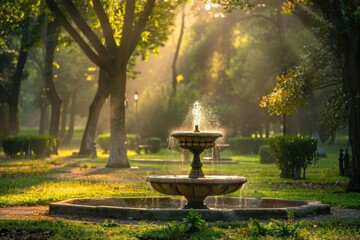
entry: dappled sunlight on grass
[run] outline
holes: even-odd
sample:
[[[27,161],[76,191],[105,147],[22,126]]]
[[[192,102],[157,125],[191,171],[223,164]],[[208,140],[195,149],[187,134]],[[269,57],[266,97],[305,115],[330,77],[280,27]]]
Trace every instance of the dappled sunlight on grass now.
[[[154,175],[187,175],[191,169],[190,162],[183,162],[180,153],[163,149],[159,153],[138,155],[133,151],[128,151],[131,168],[121,169],[111,169],[105,168],[108,158],[108,154],[102,154],[99,150],[97,158],[83,157],[72,157],[73,149],[59,150],[59,155],[53,155],[49,158],[41,159],[10,159],[3,157],[0,162],[0,206],[32,205],[41,204],[45,205],[51,202],[72,198],[124,196],[138,196],[161,195],[153,191],[146,181],[147,176]],[[306,179],[295,181],[291,179],[283,179],[279,177],[280,171],[275,164],[259,164],[259,155],[231,155],[231,151],[225,150],[226,154],[233,159],[233,164],[203,163],[203,170],[206,175],[232,175],[245,176],[248,181],[241,190],[232,194],[232,196],[257,197],[274,197],[290,199],[297,199],[318,200],[336,206],[341,206],[355,208],[360,208],[360,193],[346,193],[344,189],[349,180],[345,177],[338,176],[337,148],[331,147],[328,151],[328,157],[320,159],[316,165],[309,166],[306,172]],[[151,161],[154,159],[175,160],[175,162],[163,161]],[[136,159],[145,159],[140,162]]]
[[[0,196],[0,206],[30,205],[46,205],[51,202],[56,201],[74,198],[101,197],[126,196],[145,196],[150,193],[145,183],[126,183],[104,182],[76,181],[46,181],[36,185],[25,187],[19,187],[15,190],[9,192]]]

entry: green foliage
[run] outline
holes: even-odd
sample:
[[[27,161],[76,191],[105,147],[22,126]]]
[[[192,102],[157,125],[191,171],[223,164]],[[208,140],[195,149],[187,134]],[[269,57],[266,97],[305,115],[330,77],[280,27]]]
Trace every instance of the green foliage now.
[[[149,138],[148,137],[147,142],[150,146],[150,152],[153,153],[158,153],[160,151],[161,139],[156,137],[151,137],[153,138]]]
[[[267,108],[270,115],[290,115],[296,110],[300,108],[305,102],[306,97],[310,94],[310,87],[307,81],[309,79],[302,77],[303,73],[302,71],[294,72],[293,76],[289,74],[285,75],[281,75],[277,76],[277,84],[271,93],[266,96],[263,96],[260,106],[264,108]]]
[[[273,232],[276,236],[283,238],[293,237],[297,238],[299,235],[299,229],[298,229],[301,224],[301,222],[293,223],[294,213],[292,212],[288,212],[288,217],[287,221],[283,221],[275,219],[271,219]]]
[[[18,155],[23,156],[24,154],[28,156],[32,152],[38,157],[43,157],[52,153],[56,152],[59,145],[59,141],[57,138],[50,136],[44,136],[32,135],[24,136],[18,135],[20,136],[13,136],[7,137],[3,139],[3,147],[4,151],[7,156],[14,157]]]
[[[127,149],[130,150],[134,150],[138,147],[137,146],[139,139],[139,135],[137,134],[126,134]]]
[[[326,140],[338,130],[346,127],[348,122],[347,116],[348,114],[346,105],[347,106],[350,100],[347,95],[343,93],[341,87],[337,87],[331,92],[324,102],[324,106],[323,107],[321,116],[318,122],[320,138],[323,140]]]
[[[187,226],[183,224],[179,224],[176,222],[169,222],[165,227],[165,235],[167,239],[171,239],[176,240],[185,239],[186,236],[188,232],[188,230]]]
[[[105,153],[109,153],[108,152],[110,148],[110,133],[106,133],[108,134],[104,134],[98,135],[97,139],[97,143],[100,147]]]
[[[97,143],[99,146],[104,152],[104,153],[108,153],[108,152],[110,148],[110,133],[105,133],[107,134],[102,134],[98,135],[97,139]],[[130,150],[135,150],[138,143],[139,136],[136,134],[126,134],[127,149]]]
[[[259,150],[260,162],[261,164],[270,163],[274,163],[275,161],[275,159],[270,152],[270,146],[268,145],[264,145],[260,146]]]
[[[293,221],[294,216],[293,212],[288,212],[288,217],[287,221],[283,221],[275,219],[271,219],[271,221],[267,224],[260,222],[257,220],[253,220],[249,225],[249,231],[250,235],[257,237],[266,236],[272,236],[280,238],[289,238],[291,237],[297,239],[299,236],[299,232],[300,234],[299,228],[301,224],[301,222],[295,223]]]
[[[271,223],[267,224],[260,222],[259,221],[255,219],[249,225],[249,231],[251,235],[259,237],[260,236],[266,236],[271,230]]]
[[[192,236],[197,233],[201,233],[205,228],[204,227],[205,220],[203,220],[201,214],[197,213],[194,209],[190,209],[188,215],[184,218],[182,222],[180,223],[174,221],[167,224],[162,228],[158,230],[152,230],[143,232],[139,238],[139,239],[144,240],[150,240],[154,239],[161,240],[172,240],[191,239],[191,235]]]
[[[264,145],[268,143],[268,139],[262,138],[251,138],[241,137],[238,137],[234,138],[230,138],[229,141],[230,145],[230,149],[236,154],[258,154],[260,146]]]
[[[304,179],[305,177],[305,171],[308,166],[317,162],[318,158],[316,151],[317,149],[317,140],[310,137],[283,136],[277,136],[269,140],[269,143],[271,154],[275,157],[277,166],[282,170],[282,177],[286,177],[290,178],[294,177],[294,168],[297,167],[303,168],[304,172]]]
[[[184,218],[182,223],[186,226],[187,226],[187,232],[190,233],[196,232],[201,230],[204,226],[205,222],[206,221],[202,219],[202,215],[194,210],[195,209],[190,209],[188,215]]]

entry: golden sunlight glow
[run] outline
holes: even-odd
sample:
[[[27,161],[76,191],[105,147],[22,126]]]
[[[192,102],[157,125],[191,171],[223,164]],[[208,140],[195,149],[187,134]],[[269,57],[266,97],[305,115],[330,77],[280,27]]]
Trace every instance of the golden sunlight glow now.
[[[233,46],[236,48],[244,47],[249,43],[250,39],[250,35],[248,34],[240,35],[240,31],[239,30],[235,30],[234,32],[234,36],[235,36],[232,42]]]
[[[210,1],[212,0],[208,0],[205,4],[205,10],[208,11],[211,9],[212,2]]]

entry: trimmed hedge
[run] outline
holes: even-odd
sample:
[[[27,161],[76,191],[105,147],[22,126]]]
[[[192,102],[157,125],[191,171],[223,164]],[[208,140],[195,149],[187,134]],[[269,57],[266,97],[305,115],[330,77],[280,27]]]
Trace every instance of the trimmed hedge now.
[[[302,168],[303,170],[303,178],[305,178],[305,172],[307,167],[312,164],[316,163],[318,159],[317,150],[318,144],[317,140],[310,137],[284,136],[278,136],[269,140],[270,152],[275,157],[277,166],[281,169],[281,177],[288,178],[299,178],[296,176],[294,176],[294,172]]]
[[[20,135],[18,136],[13,136],[5,137],[2,142],[3,150],[6,155],[11,157],[15,157],[19,155],[22,156],[26,156],[30,157],[33,152],[37,157],[41,157],[48,156],[52,153],[56,152],[59,145],[59,140],[52,136],[44,136],[32,135],[24,136]]]
[[[261,145],[259,149],[260,163],[263,164],[275,163],[275,159],[271,153],[270,150],[270,146],[268,145]]]
[[[110,146],[110,133],[106,133],[108,134],[104,134],[98,135],[97,139],[97,143],[102,150],[105,152],[103,153],[108,153]]]
[[[110,133],[106,133],[108,134],[104,134],[98,135],[97,139],[97,143],[102,150],[106,153],[108,153],[110,148]],[[127,149],[130,150],[134,150],[136,149],[138,136],[137,134],[126,134]]]
[[[229,141],[230,145],[230,149],[236,154],[258,154],[260,146],[268,144],[268,139],[266,138],[260,138],[240,137],[236,137],[234,138],[230,138]]]
[[[161,139],[157,137],[151,137],[153,138],[148,138],[147,141],[148,145],[150,145],[150,152],[152,153],[156,153],[160,151]]]

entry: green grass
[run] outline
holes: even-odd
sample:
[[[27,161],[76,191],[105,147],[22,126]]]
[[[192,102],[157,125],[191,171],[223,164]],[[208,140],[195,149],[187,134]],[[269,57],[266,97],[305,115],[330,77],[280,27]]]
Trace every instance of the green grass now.
[[[62,200],[70,198],[89,197],[160,195],[153,192],[146,182],[146,177],[152,175],[165,175],[188,174],[190,167],[188,162],[182,162],[179,153],[175,153],[165,149],[156,154],[137,155],[129,150],[130,165],[138,167],[130,169],[104,169],[108,158],[108,154],[99,154],[98,158],[70,159],[73,149],[60,150],[60,155],[45,159],[0,159],[0,206],[39,205],[46,205],[54,201]],[[317,164],[308,168],[306,172],[306,178],[296,181],[289,179],[283,179],[279,177],[279,169],[273,164],[259,164],[259,155],[232,156],[233,160],[239,164],[204,164],[203,170],[206,175],[236,175],[245,176],[248,181],[239,192],[233,193],[232,196],[257,197],[274,197],[290,199],[315,200],[334,206],[360,209],[360,193],[345,193],[345,187],[349,180],[345,177],[338,176],[337,147],[327,148],[328,157],[320,159]],[[154,159],[178,159],[178,163],[134,162],[130,159],[145,158],[150,159],[150,155]],[[76,169],[83,178],[64,178],[62,174],[70,174],[71,169]],[[226,154],[232,154],[227,150]]]
[[[118,224],[112,221],[107,221],[100,223],[92,223],[92,224],[73,221],[58,220],[54,221],[24,220],[0,220],[0,233],[9,232],[30,236],[36,239],[35,234],[47,234],[47,239],[111,239],[134,240],[144,236],[163,236],[166,230],[166,225],[157,225],[145,223],[141,223],[138,225],[128,225]],[[299,229],[299,239],[358,239],[360,235],[360,221],[346,221],[337,220],[325,222],[301,222]],[[268,239],[280,239],[272,236],[258,236],[251,231],[251,227],[249,223],[226,223],[216,225],[206,226],[199,231],[191,233],[186,239],[192,240],[199,239]],[[165,238],[156,238],[160,240]]]
[[[128,196],[139,196],[160,195],[152,190],[146,182],[146,176],[153,175],[188,174],[190,168],[190,163],[181,161],[181,154],[164,149],[155,154],[138,155],[129,150],[130,165],[137,168],[125,169],[108,169],[104,168],[109,155],[99,153],[97,158],[71,158],[72,152],[78,149],[60,149],[60,155],[44,159],[9,159],[4,157],[0,158],[0,207],[42,205],[47,205],[52,202],[73,198]],[[259,164],[259,155],[233,156],[230,150],[223,151],[222,156],[230,156],[237,164],[204,164],[203,169],[206,175],[239,175],[244,176],[249,180],[239,192],[232,194],[233,196],[260,197],[274,197],[292,199],[318,200],[335,206],[360,209],[360,193],[348,193],[344,190],[349,178],[338,176],[338,147],[327,147],[328,158],[321,158],[317,164],[308,168],[306,174],[306,178],[297,181],[279,178],[279,169],[273,164]],[[16,233],[29,235],[39,233],[49,234],[49,239],[78,239],[78,235],[83,239],[138,239],[146,233],[156,234],[164,231],[164,225],[156,225],[145,223],[137,225],[120,225],[114,222],[108,221],[101,223],[85,223],[74,221],[40,221],[18,220],[0,220],[0,233],[11,230]],[[303,221],[299,227],[301,239],[353,239],[360,238],[360,221],[336,221],[314,222]],[[278,239],[271,236],[260,237],[252,235],[248,223],[224,223],[208,226],[200,232],[190,235],[188,239]],[[132,160],[140,158],[151,159],[176,159],[179,163],[156,163],[149,161],[136,162]],[[78,172],[72,173],[73,169]]]

